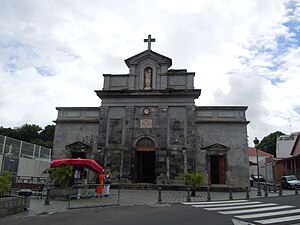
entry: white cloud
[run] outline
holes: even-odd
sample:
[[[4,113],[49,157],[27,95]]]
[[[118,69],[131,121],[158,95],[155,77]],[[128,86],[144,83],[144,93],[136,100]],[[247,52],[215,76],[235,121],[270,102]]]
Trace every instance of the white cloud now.
[[[291,123],[293,132],[299,130],[299,115],[295,110],[299,105],[298,100],[300,96],[297,87],[299,83],[299,35],[295,36],[299,30],[300,7],[298,1],[276,0],[245,0],[225,0],[150,1],[134,0],[126,2],[120,0],[104,1],[73,1],[1,0],[0,14],[0,125],[13,127],[28,123],[36,123],[43,126],[56,119],[56,106],[100,106],[100,101],[92,90],[102,88],[102,73],[129,73],[123,60],[146,49],[146,45],[143,40],[149,33],[157,40],[153,45],[153,50],[174,59],[172,68],[185,68],[191,72],[196,72],[195,88],[202,88],[202,94],[197,102],[198,105],[248,105],[247,117],[251,122],[248,127],[250,142],[255,135],[261,138],[278,129],[288,133]]]

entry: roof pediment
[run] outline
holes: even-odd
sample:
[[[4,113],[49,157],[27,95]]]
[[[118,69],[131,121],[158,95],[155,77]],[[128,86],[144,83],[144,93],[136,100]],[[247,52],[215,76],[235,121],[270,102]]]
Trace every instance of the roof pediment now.
[[[67,149],[71,150],[75,150],[88,149],[90,146],[84,143],[77,141],[79,142],[75,142],[71,144],[66,146]]]
[[[126,65],[129,67],[132,65],[136,65],[140,63],[139,62],[144,60],[148,58],[150,58],[157,62],[158,64],[162,64],[167,65],[168,69],[172,64],[172,59],[171,59],[167,57],[157,53],[151,50],[146,50],[125,60]]]
[[[228,151],[230,148],[224,145],[218,143],[214,143],[216,144],[210,145],[202,148],[200,149],[211,151],[215,150],[220,151]]]

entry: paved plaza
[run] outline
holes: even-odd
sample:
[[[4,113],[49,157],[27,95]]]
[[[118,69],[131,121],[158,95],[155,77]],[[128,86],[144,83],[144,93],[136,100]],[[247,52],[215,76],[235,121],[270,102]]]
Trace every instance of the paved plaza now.
[[[38,200],[36,196],[32,196],[30,206],[27,211],[5,217],[0,219],[0,223],[13,219],[37,215],[48,214],[52,214],[57,212],[61,212],[78,208],[95,207],[129,206],[144,205],[160,205],[173,204],[185,202],[187,201],[187,191],[176,191],[162,190],[160,194],[158,190],[144,190],[112,189],[110,197],[94,198],[96,197],[88,198],[72,199],[71,201],[65,200],[51,200],[49,205],[45,205],[45,197]],[[247,197],[246,192],[232,192],[232,195],[228,192],[212,192],[208,193],[203,191],[198,191],[195,197],[191,197],[191,202],[206,202],[210,196],[211,201],[229,200],[232,196],[232,199],[246,199]],[[266,198],[265,194],[262,190],[262,196],[258,198],[256,188],[252,188],[249,194],[249,199],[260,198]],[[295,195],[295,190],[284,190],[282,196],[290,195]],[[279,192],[268,192],[268,197],[274,197],[279,196]]]

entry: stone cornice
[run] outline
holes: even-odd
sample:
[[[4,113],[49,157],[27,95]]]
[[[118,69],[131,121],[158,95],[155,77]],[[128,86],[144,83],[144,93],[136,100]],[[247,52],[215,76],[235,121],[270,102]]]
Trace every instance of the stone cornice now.
[[[248,106],[196,106],[196,108],[194,109],[199,110],[247,110],[248,108]]]
[[[98,110],[101,108],[99,107],[56,107],[56,110],[66,110],[71,111],[86,110]]]
[[[164,97],[173,96],[194,96],[192,97],[197,98],[199,97],[201,93],[201,89],[192,89],[188,90],[184,89],[180,90],[176,89],[156,90],[151,90],[147,91],[143,90],[129,90],[125,89],[127,90],[111,90],[107,91],[99,90],[95,90],[96,93],[98,97],[102,98],[113,97],[144,97],[151,96],[149,97],[158,96]]]
[[[251,123],[249,122],[251,121],[239,120],[232,118],[234,119],[229,119],[225,120],[216,118],[214,119],[196,119],[196,121],[194,122],[199,123],[219,123],[217,124],[224,123],[234,123],[247,124]]]
[[[99,120],[97,119],[58,119],[53,121],[55,123],[99,123]]]

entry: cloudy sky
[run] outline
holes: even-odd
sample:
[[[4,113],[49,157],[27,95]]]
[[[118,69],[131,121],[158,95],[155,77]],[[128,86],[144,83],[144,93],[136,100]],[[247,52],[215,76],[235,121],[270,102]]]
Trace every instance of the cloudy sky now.
[[[190,72],[195,72],[195,88],[202,89],[202,94],[196,102],[197,106],[210,105],[248,105],[247,118],[250,122],[248,126],[249,146],[253,145],[252,140],[256,136],[260,139],[277,130],[288,133],[300,130],[300,2],[284,0],[167,0],[93,0],[85,1],[63,0],[0,0],[0,127],[17,127],[26,123],[46,126],[57,118],[56,106],[101,106],[101,101],[93,91],[102,89],[103,79],[101,74],[112,73],[123,74],[129,72],[123,60],[145,50],[148,45],[142,41],[149,33],[157,40],[152,46],[152,50],[171,58],[173,62],[172,69],[186,69]]]

